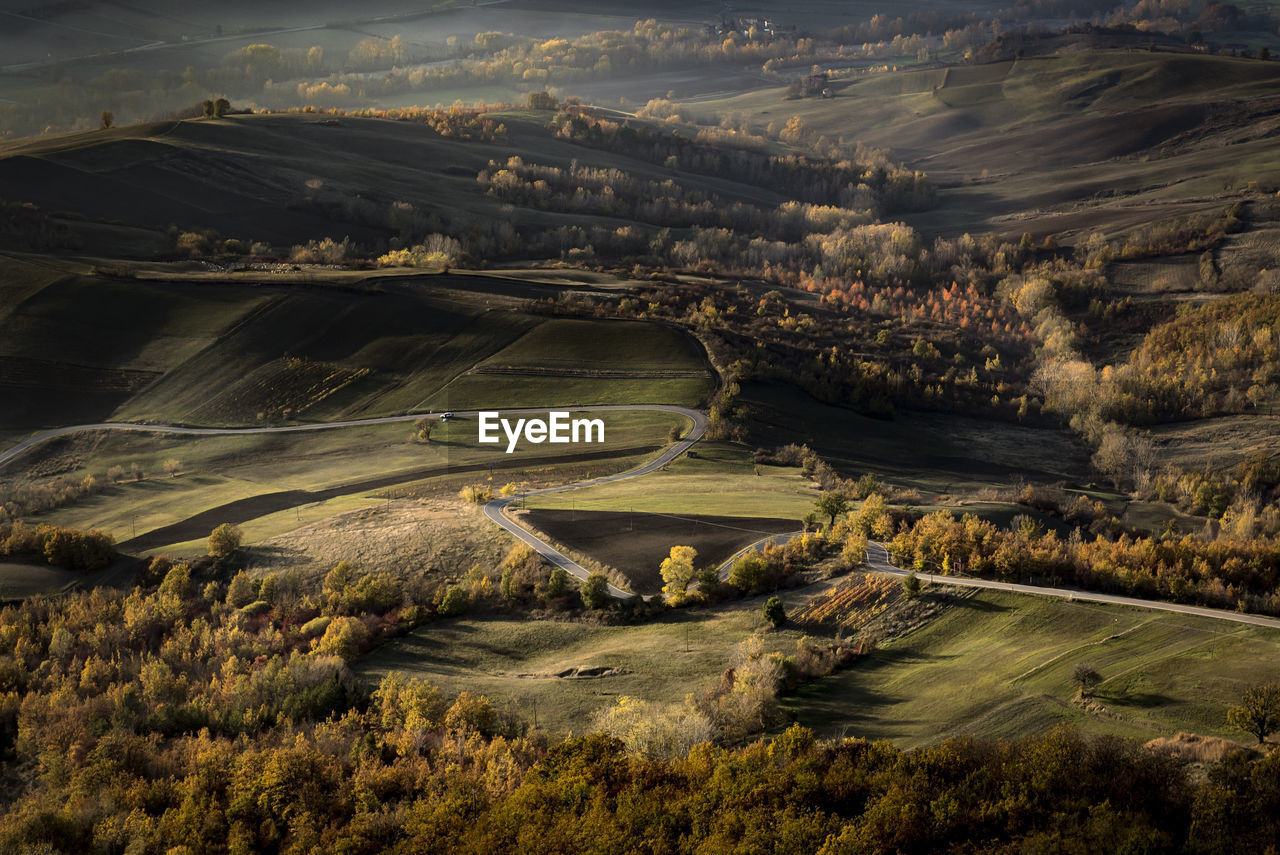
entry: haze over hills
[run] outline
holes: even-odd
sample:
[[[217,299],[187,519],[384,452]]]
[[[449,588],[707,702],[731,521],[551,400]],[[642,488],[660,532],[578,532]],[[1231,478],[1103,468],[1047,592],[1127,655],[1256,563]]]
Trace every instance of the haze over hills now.
[[[0,2],[0,665],[0,852],[289,852],[332,851],[1238,852],[1277,849],[1280,604],[1280,155],[1280,20],[1270,5],[1174,0],[1085,8],[1076,3],[579,4],[565,0],[419,4]],[[505,419],[497,442],[484,436],[489,410]]]

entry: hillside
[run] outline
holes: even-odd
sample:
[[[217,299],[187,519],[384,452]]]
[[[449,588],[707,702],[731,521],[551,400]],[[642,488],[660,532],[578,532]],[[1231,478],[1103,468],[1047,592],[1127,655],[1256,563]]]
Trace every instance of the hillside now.
[[[478,121],[505,127],[503,138],[495,142],[467,141],[451,131],[447,137],[425,122],[301,114],[232,116],[224,119],[152,123],[0,145],[0,185],[7,200],[32,203],[70,228],[84,253],[119,256],[116,231],[143,229],[153,247],[176,251],[175,236],[164,233],[172,225],[180,231],[216,230],[222,237],[269,244],[287,253],[292,245],[325,238],[352,240],[384,252],[389,239],[403,231],[419,235],[423,229],[464,233],[470,228],[502,219],[514,226],[591,226],[603,222],[597,217],[523,209],[514,220],[499,199],[485,193],[476,176],[493,161],[503,165],[511,158],[563,168],[574,162],[596,169],[619,169],[643,181],[665,181],[671,173],[647,161],[587,149],[555,137],[546,126],[551,113],[496,112],[464,124],[463,135]],[[774,207],[785,197],[745,183],[685,175],[678,182],[694,191],[717,195],[727,202]],[[627,224],[624,217],[603,219],[611,228]],[[103,225],[86,227],[59,215]]]
[[[1274,191],[1280,184],[1280,160],[1270,139],[1280,125],[1280,74],[1273,63],[1219,56],[1141,51],[1100,51],[1087,48],[981,64],[915,68],[834,79],[832,98],[783,101],[779,90],[687,102],[681,111],[696,115],[735,113],[803,118],[811,135],[850,139],[889,149],[909,166],[926,170],[941,189],[938,208],[910,220],[925,231],[951,235],[964,232],[1071,236],[1097,227],[1111,234],[1154,219],[1202,210],[1212,198],[1257,187]]]

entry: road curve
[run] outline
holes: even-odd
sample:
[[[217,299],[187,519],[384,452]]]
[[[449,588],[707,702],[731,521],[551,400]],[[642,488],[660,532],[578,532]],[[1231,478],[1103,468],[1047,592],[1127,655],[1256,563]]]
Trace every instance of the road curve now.
[[[717,574],[720,580],[727,581],[734,562],[740,557],[753,550],[761,550],[769,544],[780,545],[804,533],[803,531],[794,531],[796,532],[781,533],[765,537],[750,544],[738,550],[722,563],[718,569]]]
[[[513,503],[527,497],[562,492],[639,477],[658,470],[683,454],[704,436],[709,420],[704,412],[684,407],[657,405],[624,405],[581,409],[609,410],[613,409],[664,412],[683,416],[691,420],[692,427],[683,439],[669,447],[653,460],[629,471],[576,483],[536,490],[512,496],[495,499],[485,504],[483,509],[485,516],[532,548],[550,562],[583,582],[588,578],[590,571],[508,517],[503,511]],[[621,600],[635,599],[637,595],[610,584],[608,588],[610,595]]]
[[[974,578],[916,572],[916,576],[922,581],[963,587],[978,588],[1053,597],[1070,600],[1115,604],[1200,617],[1211,618],[1271,628],[1280,628],[1280,620],[1256,615],[1088,591],[1072,588],[1055,588]],[[872,571],[898,576],[906,576],[911,572],[892,565],[887,548],[882,543],[868,542],[866,566]]]
[[[514,501],[529,496],[566,491],[641,476],[656,471],[681,455],[704,436],[708,423],[707,414],[689,407],[656,405],[603,405],[567,406],[560,408],[571,413],[624,411],[631,412],[664,412],[688,418],[693,424],[683,439],[669,447],[653,460],[631,471],[582,482],[539,490],[493,500],[482,508],[488,518],[537,551],[549,561],[584,582],[590,572],[507,517],[502,511]],[[145,432],[203,436],[222,436],[313,431],[415,421],[422,418],[439,418],[443,413],[428,412],[402,415],[299,425],[233,428],[215,428],[119,422],[106,422],[69,426],[41,432],[0,453],[0,469],[28,450],[46,441],[77,432],[103,430]],[[515,408],[499,410],[505,414],[525,414],[546,413],[557,407],[544,408]],[[609,591],[616,599],[632,599],[636,595],[611,585]],[[455,416],[475,416],[480,410],[453,410]]]
[[[688,418],[693,424],[686,436],[646,464],[623,473],[492,500],[482,507],[485,516],[571,575],[585,582],[590,571],[506,516],[504,510],[514,502],[526,497],[568,491],[642,476],[658,470],[680,456],[704,436],[708,423],[707,414],[690,408],[665,405],[598,405],[590,406],[566,406],[561,409],[573,412],[645,411],[670,413]],[[975,578],[915,572],[918,578],[926,582],[1121,605],[1280,629],[1280,619],[1230,611],[1067,588],[1056,588]],[[32,447],[56,437],[82,431],[114,430],[194,435],[235,435],[311,431],[414,421],[426,417],[439,417],[441,413],[413,414],[300,425],[236,428],[206,428],[114,422],[92,423],[48,430],[37,434],[0,453],[0,469]],[[869,570],[902,577],[911,572],[892,565],[887,548],[882,543],[868,542],[866,565]],[[770,542],[783,542],[795,533],[770,536],[741,549],[719,567],[720,578],[726,578],[734,560],[746,552]],[[503,413],[519,414],[546,413],[555,407],[503,409]],[[631,599],[638,596],[609,584],[609,593],[617,599]],[[479,410],[455,411],[457,416],[475,416]]]

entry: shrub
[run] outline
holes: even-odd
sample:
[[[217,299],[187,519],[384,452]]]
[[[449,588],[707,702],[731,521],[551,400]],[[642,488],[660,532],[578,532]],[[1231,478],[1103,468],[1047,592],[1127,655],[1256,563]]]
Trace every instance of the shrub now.
[[[438,608],[439,615],[443,617],[457,616],[469,611],[471,604],[469,593],[463,587],[454,585],[448,589]]]
[[[233,554],[240,548],[242,541],[242,532],[236,525],[228,523],[224,523],[215,528],[210,534],[208,542],[208,551],[209,555],[219,559],[227,558]]]
[[[608,606],[611,600],[608,590],[608,583],[606,577],[601,572],[592,572],[582,587],[581,594],[584,605],[591,609],[602,609]]]
[[[787,618],[783,604],[780,598],[776,595],[771,597],[764,603],[762,611],[764,616],[775,628],[779,627],[786,622]]]

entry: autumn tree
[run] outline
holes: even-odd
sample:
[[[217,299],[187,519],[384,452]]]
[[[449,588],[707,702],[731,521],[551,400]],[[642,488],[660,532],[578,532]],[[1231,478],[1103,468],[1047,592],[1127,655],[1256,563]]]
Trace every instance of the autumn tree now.
[[[332,655],[346,661],[354,659],[369,638],[369,631],[360,619],[353,617],[339,617],[330,622],[323,635],[316,644],[317,653]]]
[[[113,127],[115,120],[114,112],[105,109],[101,114],[101,125],[103,129],[109,129]]]
[[[599,731],[622,741],[630,753],[647,759],[674,759],[684,757],[695,745],[712,741],[713,729],[710,719],[690,703],[678,704],[665,704],[624,696],[613,706],[599,711],[593,718],[593,724]]]
[[[664,559],[660,567],[660,573],[664,583],[664,594],[673,599],[678,599],[683,597],[695,574],[694,563],[697,553],[693,547],[685,546],[673,546],[670,550],[669,557]]]
[[[1247,688],[1243,694],[1241,704],[1228,711],[1227,720],[1234,727],[1254,735],[1260,744],[1266,741],[1266,737],[1280,729],[1280,684],[1268,683]]]
[[[527,103],[530,109],[539,110],[554,110],[558,108],[558,104],[554,96],[547,92],[543,91],[528,92]]]
[[[740,590],[746,592],[750,592],[762,590],[768,581],[769,573],[769,567],[768,562],[759,551],[752,549],[735,559],[731,567],[728,578],[729,583]]]
[[[570,590],[570,579],[569,575],[563,568],[556,566],[551,571],[548,580],[546,594],[549,599],[558,599],[567,595]]]
[[[469,594],[466,589],[458,585],[453,585],[447,591],[438,608],[438,613],[443,617],[447,617],[461,615],[469,609],[471,604]]]
[[[464,690],[458,695],[453,704],[446,712],[444,722],[446,730],[450,733],[461,736],[474,733],[487,737],[493,736],[497,731],[500,723],[498,714],[487,697]]]
[[[830,525],[834,526],[837,517],[848,511],[849,507],[849,498],[843,493],[835,490],[823,492],[815,501],[815,507],[819,512],[828,516],[830,520]]]
[[[427,417],[417,420],[414,424],[416,430],[415,437],[418,441],[425,442],[429,442],[433,431],[439,423],[438,420]]]
[[[232,579],[227,591],[227,602],[239,609],[254,601],[258,594],[258,587],[246,571],[240,570]]]
[[[242,533],[238,526],[228,523],[224,523],[215,528],[211,533],[208,540],[208,554],[216,558],[224,559],[232,555],[240,548],[242,541]]]

